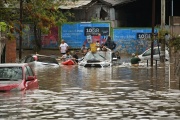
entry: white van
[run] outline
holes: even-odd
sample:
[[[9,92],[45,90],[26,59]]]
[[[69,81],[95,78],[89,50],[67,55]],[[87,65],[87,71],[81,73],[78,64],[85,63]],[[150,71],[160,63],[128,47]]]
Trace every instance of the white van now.
[[[150,60],[151,58],[151,48],[149,48],[149,49],[142,53],[143,54],[138,55],[138,56],[142,61],[145,60]],[[161,48],[160,46],[158,50],[158,47],[154,47],[153,50],[153,60],[160,60],[160,55],[161,53],[160,54]],[[169,52],[167,47],[165,47],[165,59],[168,60],[169,60]]]

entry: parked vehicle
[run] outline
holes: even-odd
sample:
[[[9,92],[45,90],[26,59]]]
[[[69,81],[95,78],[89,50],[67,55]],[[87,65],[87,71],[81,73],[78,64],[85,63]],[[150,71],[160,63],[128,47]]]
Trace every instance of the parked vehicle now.
[[[31,55],[26,56],[22,59],[19,61],[22,63],[29,63],[31,65],[45,65],[58,66],[56,65],[60,66],[59,65],[58,61],[57,61],[55,56],[50,56],[35,54],[29,54]]]
[[[142,60],[150,60],[151,58],[151,48],[149,48],[149,49],[142,53],[143,54],[138,55],[138,57]],[[161,51],[161,47],[157,48],[159,47],[154,47],[153,50],[153,60],[160,60],[160,56],[161,52],[159,51]],[[167,47],[165,47],[165,59],[168,60],[169,60],[169,52]]]
[[[23,90],[35,89],[39,88],[38,81],[36,76],[31,68],[28,64],[24,63],[3,63],[5,64],[0,64],[0,91],[2,92],[16,90],[22,91]]]
[[[81,66],[88,67],[107,67],[112,65],[112,61],[114,60],[118,60],[116,58],[112,58],[112,52],[110,51],[101,51],[93,52],[89,51],[84,57],[82,61],[79,62],[80,67]]]

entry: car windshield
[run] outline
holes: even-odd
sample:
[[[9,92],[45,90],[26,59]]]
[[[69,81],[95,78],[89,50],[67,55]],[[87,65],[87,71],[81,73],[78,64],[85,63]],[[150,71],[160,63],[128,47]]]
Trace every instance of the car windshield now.
[[[96,60],[103,61],[107,60],[110,61],[111,59],[111,53],[107,51],[106,52],[102,51],[99,51],[95,53],[89,52],[85,55],[84,60]]]
[[[58,64],[57,60],[56,59],[52,57],[38,56],[38,60],[36,60],[40,62],[51,63]]]
[[[15,80],[22,80],[22,76],[23,78],[22,73],[22,68],[20,67],[0,67],[0,81],[8,80],[6,81]]]

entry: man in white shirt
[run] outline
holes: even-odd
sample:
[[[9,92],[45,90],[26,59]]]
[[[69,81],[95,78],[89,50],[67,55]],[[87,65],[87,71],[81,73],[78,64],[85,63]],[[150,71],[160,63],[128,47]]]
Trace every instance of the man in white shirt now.
[[[66,50],[67,51],[69,47],[67,43],[64,42],[66,41],[62,40],[60,46],[59,47],[61,55],[62,55],[66,54]]]

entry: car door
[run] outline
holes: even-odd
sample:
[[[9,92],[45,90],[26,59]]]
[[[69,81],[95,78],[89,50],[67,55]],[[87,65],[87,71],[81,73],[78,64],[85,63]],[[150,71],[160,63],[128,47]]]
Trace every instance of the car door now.
[[[153,53],[153,59],[155,60],[159,60],[160,58],[160,48],[157,47],[152,50],[154,50]]]
[[[30,66],[26,66],[25,69],[25,75],[26,85],[27,89],[33,89],[38,88],[38,84],[37,79],[33,72],[33,71]],[[29,81],[28,78],[28,76],[30,76],[34,77],[34,79]]]

